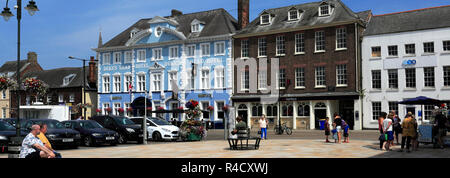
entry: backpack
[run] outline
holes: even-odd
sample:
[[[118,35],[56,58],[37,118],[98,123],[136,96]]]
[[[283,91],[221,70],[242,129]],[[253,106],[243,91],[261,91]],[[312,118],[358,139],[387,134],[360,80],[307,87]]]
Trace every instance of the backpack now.
[[[345,128],[347,126],[347,122],[346,124],[345,120],[342,119],[341,124],[342,128]]]

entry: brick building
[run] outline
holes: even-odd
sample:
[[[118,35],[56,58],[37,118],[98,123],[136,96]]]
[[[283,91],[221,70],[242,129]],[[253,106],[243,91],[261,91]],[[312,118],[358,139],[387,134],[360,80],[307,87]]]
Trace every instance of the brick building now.
[[[59,68],[50,70],[31,72],[25,75],[23,79],[28,78],[35,78],[43,81],[49,86],[49,90],[45,96],[39,96],[35,97],[22,91],[20,101],[21,106],[44,105],[48,106],[55,105],[64,105],[70,107],[71,120],[84,113],[78,107],[74,107],[83,102],[83,67],[73,68]],[[87,109],[85,119],[95,115],[97,100],[97,78],[96,76],[97,72],[96,63],[92,61],[85,67],[86,73],[85,75],[86,79],[86,103],[92,105],[92,107]],[[22,112],[24,118],[37,118],[43,115],[38,111],[40,110],[26,109]],[[12,97],[11,102],[12,108],[16,107],[16,99]]]
[[[340,113],[349,124],[352,129],[361,129],[361,107],[360,103],[361,75],[360,41],[367,19],[372,15],[370,11],[355,13],[339,0],[325,0],[321,1],[265,10],[260,13],[258,17],[248,25],[242,24],[242,30],[235,35],[233,45],[235,64],[233,73],[234,79],[233,103],[236,110],[236,115],[243,116],[250,127],[258,127],[256,119],[265,114],[269,120],[269,128],[278,124],[278,117],[282,122],[295,129],[314,129],[319,128],[319,119],[332,118],[334,113]],[[265,92],[275,85],[279,90],[279,99],[274,103],[265,103],[261,98],[269,95]],[[237,60],[251,61],[252,58],[256,60],[259,67],[239,66]],[[270,66],[275,57],[279,59],[278,72]],[[239,12],[239,21],[245,22],[249,12]],[[263,59],[267,59],[267,70],[258,63]],[[239,7],[248,5],[248,1],[239,1]],[[240,10],[248,10],[245,6]],[[250,76],[253,72],[257,76]],[[256,90],[250,91],[253,86]],[[273,77],[271,72],[275,72]]]
[[[21,60],[20,63],[19,61],[21,78],[25,75],[31,72],[41,71],[43,70],[41,66],[39,64],[37,60],[37,54],[34,52],[29,52],[26,60]],[[11,116],[11,106],[10,102],[11,94],[9,90],[3,90],[5,91],[0,91],[0,118],[10,118]],[[0,68],[0,76],[6,76],[12,79],[16,80],[17,65],[17,61],[8,61],[3,64]]]

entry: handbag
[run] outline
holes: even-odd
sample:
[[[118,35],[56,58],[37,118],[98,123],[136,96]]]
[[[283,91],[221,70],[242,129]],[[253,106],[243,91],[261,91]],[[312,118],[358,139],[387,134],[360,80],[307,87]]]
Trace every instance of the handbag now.
[[[381,134],[379,138],[380,141],[385,141],[385,135],[383,134]]]
[[[260,131],[258,131],[258,135],[262,134],[262,132]]]

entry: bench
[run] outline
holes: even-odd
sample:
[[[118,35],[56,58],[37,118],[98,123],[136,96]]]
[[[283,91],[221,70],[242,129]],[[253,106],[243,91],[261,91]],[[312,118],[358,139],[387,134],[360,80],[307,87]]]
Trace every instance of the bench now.
[[[228,138],[228,142],[231,150],[240,150],[247,149],[245,150],[251,149],[255,149],[255,150],[259,149],[261,137],[251,137],[250,134],[250,129],[246,129],[244,130],[238,130],[237,134],[236,132],[237,138]],[[250,145],[249,147],[249,140],[255,140],[255,144],[252,146]],[[243,142],[243,141],[246,141],[245,148]],[[238,146],[239,142],[240,140],[240,147]]]

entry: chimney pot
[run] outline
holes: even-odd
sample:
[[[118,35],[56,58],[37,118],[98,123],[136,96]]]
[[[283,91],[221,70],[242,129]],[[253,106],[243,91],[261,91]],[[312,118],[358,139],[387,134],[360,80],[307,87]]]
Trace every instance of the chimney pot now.
[[[27,61],[30,63],[37,63],[37,53],[35,52],[29,52],[27,55]]]
[[[95,85],[97,83],[96,68],[95,57],[93,56],[90,57],[89,68],[89,72],[88,81],[90,84]]]
[[[180,11],[175,9],[172,9],[171,13],[171,17],[175,17],[184,14]]]

